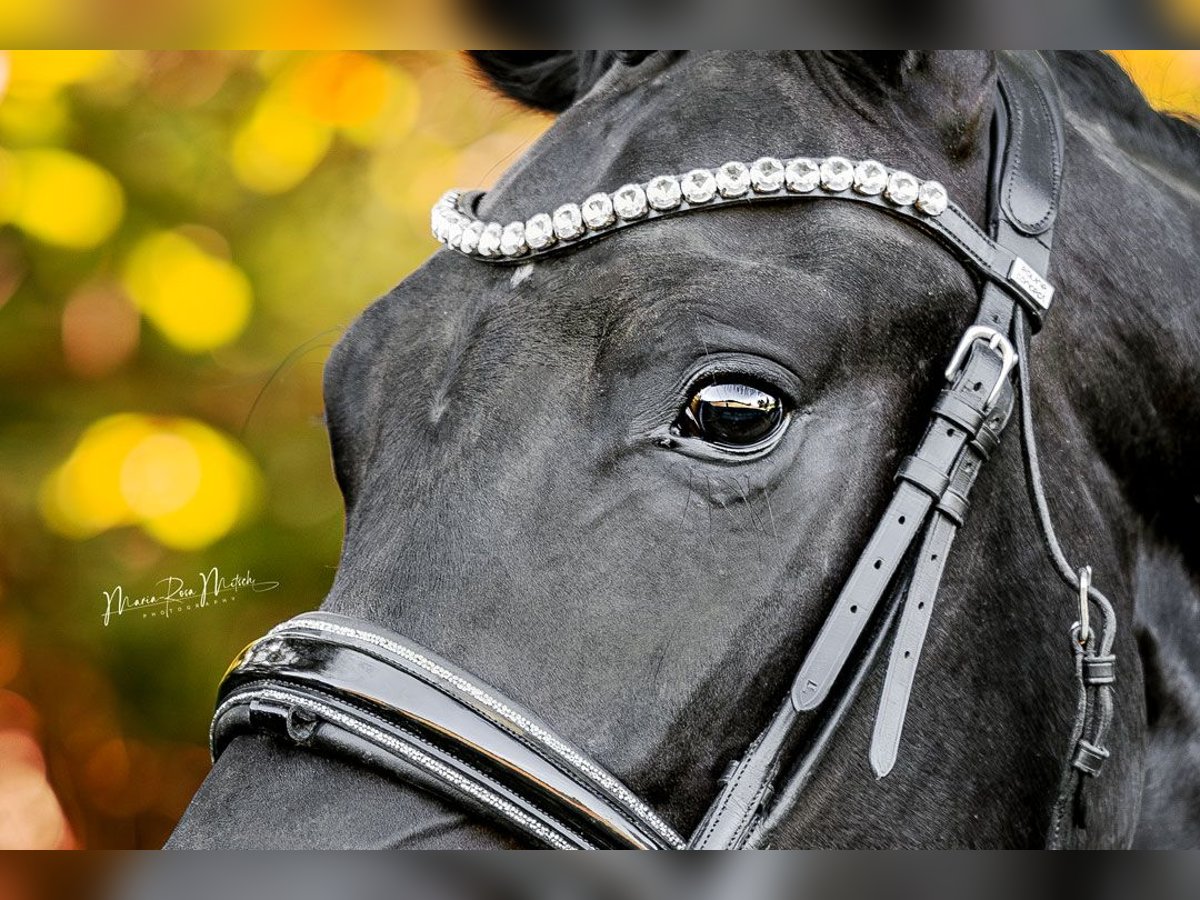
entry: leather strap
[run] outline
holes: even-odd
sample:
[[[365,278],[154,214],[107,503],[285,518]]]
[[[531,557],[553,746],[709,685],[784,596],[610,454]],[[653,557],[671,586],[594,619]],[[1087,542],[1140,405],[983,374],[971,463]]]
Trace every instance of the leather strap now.
[[[387,769],[399,758],[406,768],[420,767],[457,800],[469,799],[551,847],[574,841],[581,846],[682,847],[684,841],[625,785],[510,699],[401,636],[368,623],[328,613],[310,613],[284,623],[244,651],[224,678],[212,731],[214,759],[234,735],[247,727],[270,727],[274,712],[274,733],[297,740],[294,730],[287,726],[298,710],[317,723],[299,742],[320,744],[352,738],[372,744],[371,761]],[[530,798],[530,808],[522,808],[522,798]],[[530,829],[540,821],[546,829]]]
[[[793,808],[831,744],[834,735],[857,698],[877,659],[895,618],[900,598],[908,587],[903,580],[891,591],[870,641],[838,695],[836,703],[806,742],[803,754],[779,795],[775,796],[775,786],[781,762],[797,739],[801,723],[815,717],[816,713],[800,714],[786,698],[768,726],[742,757],[731,764],[722,785],[723,791],[694,833],[689,849],[719,849],[755,846],[762,835],[770,833],[773,823],[787,809]],[[758,786],[751,790],[737,790],[738,779],[743,783]]]
[[[1007,384],[996,407],[978,425],[974,440],[969,442],[953,468],[949,486],[935,512],[916,558],[912,579],[906,595],[892,647],[870,748],[870,762],[877,777],[882,778],[889,774],[895,764],[916,672],[944,570],[955,537],[964,520],[969,493],[989,454],[985,447],[994,446],[1010,418],[1015,398],[1013,389]],[[988,435],[983,442],[977,438]]]
[[[1022,248],[1026,261],[1044,271],[1047,267],[1052,231],[1056,219],[1063,172],[1063,127],[1056,83],[1044,59],[1038,54],[1019,54],[1001,53],[1000,57],[1001,77],[999,81],[1000,95],[1012,127],[1004,155],[1004,166],[1011,175],[1003,180],[999,194],[1004,226],[996,236],[999,243],[1016,250],[1007,231],[1011,227],[1030,237],[1046,236],[1044,257],[1035,256],[1030,248]]]
[[[1007,376],[1001,355],[977,343],[949,390],[952,399],[936,406],[916,453],[905,461],[898,474],[899,484],[864,551],[857,562],[793,682],[791,697],[798,712],[813,709],[824,701],[875,608],[924,523],[929,511],[948,489],[956,460],[975,435],[958,425],[960,405],[982,420],[985,401],[998,381]]]

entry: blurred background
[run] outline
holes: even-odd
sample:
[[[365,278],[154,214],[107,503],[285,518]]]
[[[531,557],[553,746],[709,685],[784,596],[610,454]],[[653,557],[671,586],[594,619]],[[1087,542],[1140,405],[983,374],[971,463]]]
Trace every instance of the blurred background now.
[[[206,729],[216,685],[230,657],[271,625],[320,601],[336,567],[343,521],[322,421],[321,372],[330,347],[361,308],[402,278],[436,248],[428,230],[430,204],[449,186],[487,186],[550,122],[482,90],[462,58],[450,52],[188,52],[0,51],[0,848],[127,848],[160,846],[207,770]],[[1200,113],[1200,52],[1115,52],[1159,107]],[[266,590],[230,589],[200,601],[136,604],[169,588],[172,577],[197,590],[215,566],[226,579],[249,573]]]

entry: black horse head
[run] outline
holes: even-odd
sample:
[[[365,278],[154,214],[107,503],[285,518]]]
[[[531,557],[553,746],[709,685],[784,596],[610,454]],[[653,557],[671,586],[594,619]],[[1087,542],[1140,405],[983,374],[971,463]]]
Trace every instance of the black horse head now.
[[[399,631],[516,698],[605,765],[686,834],[704,812],[725,766],[753,740],[780,700],[887,499],[896,467],[920,435],[951,349],[976,310],[978,287],[957,259],[919,230],[857,203],[781,203],[725,208],[631,228],[570,253],[499,268],[445,250],[364,312],[338,345],[326,370],[327,420],[347,513],[343,557],[324,609],[368,619]],[[1115,66],[1099,57],[1055,56],[1066,115],[1066,173],[1052,273],[1061,295],[1041,335],[1033,377],[1049,497],[1062,541],[1116,600],[1121,674],[1109,767],[1089,797],[1088,842],[1102,845],[1195,838],[1199,773],[1195,658],[1197,587],[1200,313],[1192,295],[1200,230],[1200,137],[1150,111]],[[561,113],[556,123],[485,199],[482,215],[517,221],[594,191],[728,160],[803,154],[873,158],[941,182],[974,219],[984,221],[997,62],[989,53],[512,54],[480,57],[480,64],[511,97]],[[1066,641],[1076,602],[1057,580],[1026,497],[1018,442],[1008,439],[982,474],[944,581],[895,772],[878,781],[866,761],[874,704],[857,704],[776,840],[794,846],[1028,846],[1042,842],[1075,710]],[[173,846],[497,846],[514,839],[441,801],[346,760],[311,753],[263,736],[245,736],[226,749],[174,835]],[[721,397],[751,397],[761,411],[742,420],[722,412]]]

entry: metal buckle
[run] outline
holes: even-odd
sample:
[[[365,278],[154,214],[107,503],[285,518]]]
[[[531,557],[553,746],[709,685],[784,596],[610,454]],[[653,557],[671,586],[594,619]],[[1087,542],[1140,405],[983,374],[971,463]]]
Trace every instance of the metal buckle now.
[[[1080,615],[1078,625],[1079,634],[1077,638],[1081,646],[1086,646],[1090,635],[1089,610],[1089,595],[1092,578],[1092,568],[1089,564],[1080,569],[1078,574],[1079,588],[1079,611]]]
[[[946,380],[952,382],[959,373],[967,354],[976,339],[987,339],[989,348],[999,351],[1001,358],[1001,371],[984,404],[985,413],[994,404],[1006,380],[1018,361],[1018,356],[1010,341],[997,330],[989,326],[973,325],[965,331],[956,348],[945,373]]]

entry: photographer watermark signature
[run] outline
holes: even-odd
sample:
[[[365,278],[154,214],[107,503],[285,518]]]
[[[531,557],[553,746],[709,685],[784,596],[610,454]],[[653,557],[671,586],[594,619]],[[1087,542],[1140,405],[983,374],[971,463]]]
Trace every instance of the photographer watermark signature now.
[[[196,580],[190,582],[182,578],[169,576],[156,583],[157,592],[140,596],[129,596],[121,585],[102,592],[105,606],[102,618],[103,624],[107,627],[114,617],[137,614],[142,618],[160,617],[168,618],[172,615],[236,600],[239,594],[268,592],[277,588],[280,582],[260,580],[253,576],[249,570],[229,576],[224,575],[216,566],[198,573]]]

